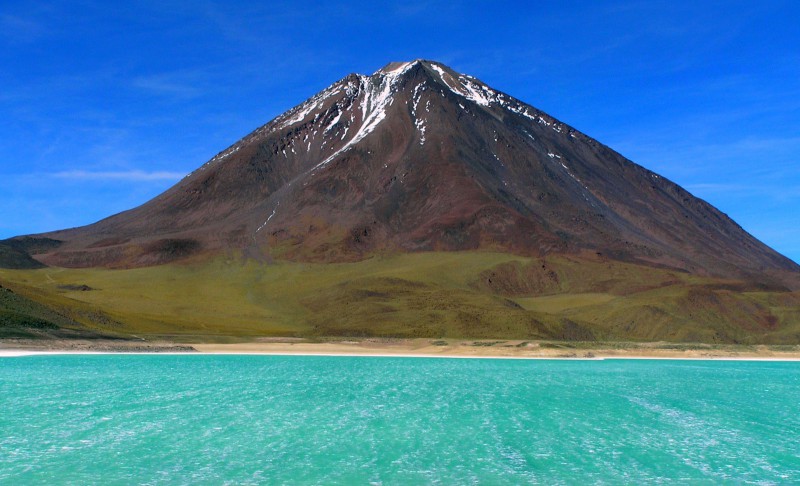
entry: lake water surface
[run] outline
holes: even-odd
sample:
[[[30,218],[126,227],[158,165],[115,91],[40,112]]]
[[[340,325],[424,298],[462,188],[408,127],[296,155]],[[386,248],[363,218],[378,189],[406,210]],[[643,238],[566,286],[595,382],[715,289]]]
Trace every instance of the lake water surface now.
[[[150,355],[67,355],[0,358],[0,484],[432,484],[583,484],[587,483],[634,484],[645,482],[800,484],[800,362],[765,362],[630,360],[583,361],[281,356]]]

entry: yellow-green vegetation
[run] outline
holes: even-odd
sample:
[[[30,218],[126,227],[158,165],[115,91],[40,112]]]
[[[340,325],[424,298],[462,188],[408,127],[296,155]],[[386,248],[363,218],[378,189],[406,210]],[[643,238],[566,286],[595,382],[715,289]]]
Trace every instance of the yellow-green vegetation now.
[[[795,343],[800,341],[800,297],[799,293],[754,291],[741,283],[696,277],[683,273],[626,263],[574,257],[538,259],[491,252],[438,252],[377,256],[360,262],[330,264],[279,262],[269,264],[238,258],[219,258],[205,263],[177,264],[125,270],[47,268],[32,270],[0,270],[0,282],[19,295],[53,309],[89,330],[118,335],[213,341],[241,340],[264,336],[354,336],[501,339],[546,339],[568,341],[658,341],[724,343]]]
[[[19,293],[0,285],[0,338],[34,339],[49,338],[71,339],[76,338],[115,338],[127,336],[106,331],[96,332],[91,329],[106,330],[112,328],[115,323],[105,315],[94,307],[81,302],[49,294],[36,289],[16,286],[24,292]],[[46,305],[40,301],[47,301]]]
[[[539,311],[551,314],[558,314],[576,310],[580,308],[588,306],[605,304],[621,296],[605,293],[579,293],[571,294],[567,294],[560,294],[517,298],[514,300],[526,309]]]

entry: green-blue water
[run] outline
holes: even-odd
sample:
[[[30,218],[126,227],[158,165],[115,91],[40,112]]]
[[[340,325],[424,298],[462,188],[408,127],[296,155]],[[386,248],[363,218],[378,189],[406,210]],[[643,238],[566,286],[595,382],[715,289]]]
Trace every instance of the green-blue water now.
[[[497,484],[583,484],[587,483],[640,484],[644,482],[800,484],[800,363],[695,361],[548,361],[343,357],[86,355],[0,358],[0,484],[317,484]]]

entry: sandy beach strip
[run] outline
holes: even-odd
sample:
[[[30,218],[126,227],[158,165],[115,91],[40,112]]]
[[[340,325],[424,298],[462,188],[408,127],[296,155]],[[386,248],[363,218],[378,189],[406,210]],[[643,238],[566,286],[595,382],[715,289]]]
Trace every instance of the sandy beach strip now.
[[[800,347],[772,349],[768,346],[734,347],[695,347],[665,343],[637,343],[624,346],[570,347],[569,343],[557,344],[507,340],[490,341],[411,339],[368,339],[353,341],[312,342],[288,338],[266,338],[253,342],[229,343],[196,343],[150,342],[113,343],[84,341],[76,342],[0,342],[0,357],[19,357],[35,355],[94,354],[162,354],[324,356],[422,358],[546,359],[591,360],[616,359],[724,360],[772,361],[800,361]]]
[[[767,361],[800,361],[800,351],[790,352],[777,352],[766,349],[759,349],[749,352],[706,349],[701,348],[695,349],[679,350],[650,348],[610,349],[601,348],[591,349],[549,348],[537,346],[520,346],[515,344],[484,346],[470,344],[473,342],[458,342],[444,346],[430,345],[422,345],[412,342],[395,343],[355,342],[316,343],[248,343],[226,344],[195,344],[191,345],[199,352],[205,354],[252,354],[275,355],[343,356],[446,358],[531,359],[560,359],[583,360],[624,359],[673,359],[696,360],[701,359]]]

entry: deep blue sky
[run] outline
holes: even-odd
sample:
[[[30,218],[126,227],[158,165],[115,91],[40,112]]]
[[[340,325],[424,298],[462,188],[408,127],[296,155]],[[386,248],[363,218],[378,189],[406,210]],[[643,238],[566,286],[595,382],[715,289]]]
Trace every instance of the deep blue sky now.
[[[513,2],[389,1],[337,2],[133,1],[129,2],[4,0],[0,12],[0,238],[86,224],[146,201],[253,129],[349,73],[372,73],[388,62],[421,58],[438,60],[529,103],[605,143],[641,165],[666,176],[727,213],[751,233],[794,260],[800,260],[800,2],[794,1],[527,1]]]

